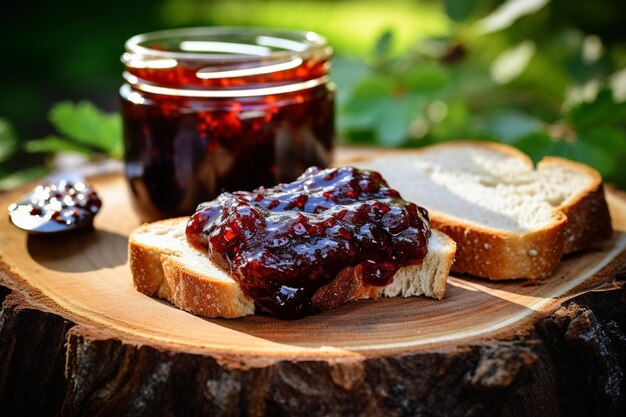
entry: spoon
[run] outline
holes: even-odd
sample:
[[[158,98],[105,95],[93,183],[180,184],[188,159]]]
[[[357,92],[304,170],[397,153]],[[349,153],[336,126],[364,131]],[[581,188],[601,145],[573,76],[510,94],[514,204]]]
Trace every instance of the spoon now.
[[[43,184],[38,186],[18,201],[10,205],[8,210],[11,221],[17,227],[30,233],[41,234],[52,234],[93,227],[93,219],[98,212],[102,204],[96,193],[87,183],[81,175],[64,173],[54,176],[48,177]]]

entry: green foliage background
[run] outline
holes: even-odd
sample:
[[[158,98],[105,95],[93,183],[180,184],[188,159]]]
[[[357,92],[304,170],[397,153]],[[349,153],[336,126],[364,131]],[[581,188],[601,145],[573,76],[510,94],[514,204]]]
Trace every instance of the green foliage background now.
[[[523,8],[510,7],[512,1],[484,0],[344,0],[340,1],[288,0],[174,0],[122,2],[114,1],[98,6],[70,0],[57,4],[0,6],[4,22],[0,26],[5,44],[5,65],[0,67],[3,96],[0,100],[0,188],[6,189],[43,174],[46,156],[68,151],[89,155],[121,156],[121,129],[118,113],[117,95],[122,67],[119,61],[125,39],[137,33],[171,27],[206,25],[248,25],[315,30],[325,35],[336,50],[332,76],[338,87],[338,132],[342,142],[394,147],[414,147],[460,138],[491,140],[515,145],[537,160],[546,155],[560,155],[594,165],[608,181],[626,188],[626,34],[622,29],[626,3],[622,1],[571,2],[564,0],[525,0]]]

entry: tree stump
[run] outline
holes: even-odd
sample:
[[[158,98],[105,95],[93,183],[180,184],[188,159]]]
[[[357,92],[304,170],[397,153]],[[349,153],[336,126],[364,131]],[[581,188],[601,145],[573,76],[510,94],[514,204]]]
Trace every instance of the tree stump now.
[[[258,315],[234,320],[198,318],[162,301],[145,296],[133,288],[127,258],[127,235],[139,222],[130,207],[125,182],[119,174],[91,179],[105,205],[96,220],[96,230],[63,236],[30,236],[11,226],[6,215],[0,221],[0,416],[198,416],[522,416],[625,415],[626,299],[622,286],[626,271],[626,195],[610,188],[607,193],[616,232],[612,239],[584,252],[566,257],[553,277],[537,282],[494,282],[451,275],[443,301],[422,298],[363,300],[296,321],[283,321]],[[0,207],[6,213],[7,205],[21,194],[6,195]]]

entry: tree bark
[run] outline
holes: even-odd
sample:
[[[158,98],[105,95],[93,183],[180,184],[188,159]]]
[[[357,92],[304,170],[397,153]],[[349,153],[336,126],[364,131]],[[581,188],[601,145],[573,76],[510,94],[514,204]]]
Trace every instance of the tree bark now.
[[[177,416],[213,415],[226,416],[507,416],[622,416],[624,411],[624,355],[626,351],[626,295],[622,288],[586,293],[566,302],[552,314],[539,320],[526,332],[508,340],[491,340],[412,354],[408,353],[346,361],[282,360],[263,367],[238,366],[210,356],[169,350],[119,338],[93,326],[76,324],[38,302],[40,295],[15,286],[5,279],[0,288],[3,304],[0,320],[0,353],[1,359],[0,414],[10,416],[150,416],[154,415]]]

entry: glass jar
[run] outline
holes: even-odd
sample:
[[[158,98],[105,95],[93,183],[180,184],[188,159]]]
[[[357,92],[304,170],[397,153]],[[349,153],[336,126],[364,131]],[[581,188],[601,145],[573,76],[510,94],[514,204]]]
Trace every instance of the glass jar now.
[[[213,27],[169,30],[138,35],[128,40],[123,58],[125,84],[120,88],[125,144],[125,171],[130,187],[134,206],[142,219],[148,221],[192,213],[200,202],[212,199],[224,191],[247,190],[294,180],[310,165],[325,167],[331,162],[334,139],[334,89],[328,78],[332,51],[323,37],[311,32],[241,28]]]

